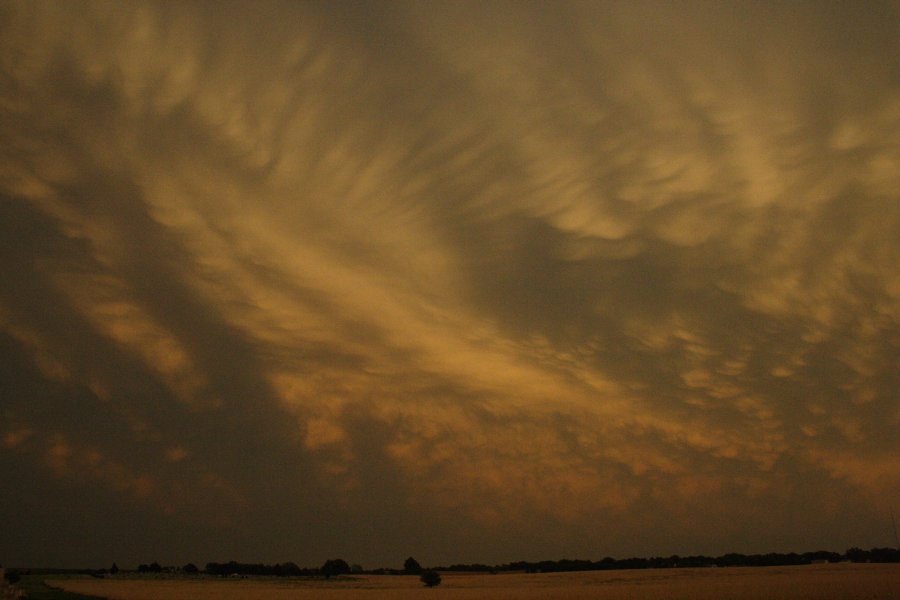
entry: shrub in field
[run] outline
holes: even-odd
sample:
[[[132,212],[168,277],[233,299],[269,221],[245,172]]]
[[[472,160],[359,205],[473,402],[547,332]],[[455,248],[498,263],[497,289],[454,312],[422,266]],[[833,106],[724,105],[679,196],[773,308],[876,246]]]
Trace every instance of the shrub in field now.
[[[420,580],[424,583],[426,587],[435,587],[441,583],[441,576],[437,571],[433,570],[426,570],[420,575]]]

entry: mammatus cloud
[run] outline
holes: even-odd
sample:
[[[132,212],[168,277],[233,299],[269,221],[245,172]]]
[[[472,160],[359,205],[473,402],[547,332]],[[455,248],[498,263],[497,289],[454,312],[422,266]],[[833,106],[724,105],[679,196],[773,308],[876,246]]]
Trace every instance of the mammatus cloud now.
[[[3,461],[24,488],[6,493],[10,512],[49,488],[111,508],[107,523],[74,501],[41,500],[57,519],[77,510],[104,542],[91,548],[56,545],[26,523],[3,550],[9,562],[74,562],[120,544],[138,562],[147,550],[114,538],[122,529],[176,560],[316,560],[331,553],[383,564],[421,548],[431,562],[635,554],[770,550],[881,544],[900,477],[896,438],[900,336],[899,83],[892,53],[896,7],[592,4],[364,5],[15,3],[2,8],[1,183],[3,290],[0,294],[4,388],[0,427]]]

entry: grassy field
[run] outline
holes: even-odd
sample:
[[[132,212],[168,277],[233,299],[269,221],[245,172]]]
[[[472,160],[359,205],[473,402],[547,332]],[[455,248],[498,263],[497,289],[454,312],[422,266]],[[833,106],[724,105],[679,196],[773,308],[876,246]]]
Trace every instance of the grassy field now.
[[[424,599],[459,600],[551,600],[900,600],[900,564],[834,564],[796,567],[678,569],[536,574],[443,574],[443,584],[433,589],[424,588],[416,577],[390,576],[363,576],[330,581],[311,579],[147,579],[118,577],[105,579],[73,578],[47,582],[53,586],[75,592],[100,596],[113,600],[346,600],[420,600]]]
[[[628,571],[601,571],[577,573],[472,575],[444,574],[443,584],[433,589],[424,588],[417,578],[387,575],[354,577],[328,581],[321,579],[222,579],[201,577],[190,579],[110,578],[104,579],[72,578],[49,581],[50,585],[71,591],[117,600],[305,600],[344,600],[384,598],[392,600],[416,600],[439,597],[443,600],[539,600],[724,600],[900,600],[900,565],[837,564],[788,567],[708,569],[655,569]]]

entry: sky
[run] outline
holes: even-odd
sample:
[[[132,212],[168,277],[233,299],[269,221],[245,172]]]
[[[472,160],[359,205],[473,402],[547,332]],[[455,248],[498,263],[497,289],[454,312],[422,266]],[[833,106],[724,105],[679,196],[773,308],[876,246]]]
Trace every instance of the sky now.
[[[316,566],[334,556],[368,567],[400,567],[408,555],[425,565],[548,559],[802,551],[895,545],[892,513],[900,515],[900,10],[898,2],[528,2],[339,2],[111,2],[7,0],[0,9],[0,565],[128,566],[231,560]]]

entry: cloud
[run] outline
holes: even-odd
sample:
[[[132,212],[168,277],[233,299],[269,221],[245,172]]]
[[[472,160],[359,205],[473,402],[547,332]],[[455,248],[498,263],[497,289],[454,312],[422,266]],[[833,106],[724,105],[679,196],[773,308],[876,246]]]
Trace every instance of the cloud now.
[[[134,528],[198,522],[191,540],[166,552],[204,551],[204,538],[267,560],[315,560],[339,552],[378,562],[421,546],[440,560],[509,560],[522,556],[771,550],[773,545],[878,545],[885,500],[896,487],[896,354],[900,313],[896,133],[900,117],[895,69],[890,63],[892,4],[844,7],[617,4],[446,5],[210,4],[97,5],[10,3],[2,11],[0,207],[2,233],[0,317],[6,398],[0,416],[3,457],[32,488],[56,484],[85,497],[101,494],[124,515],[147,511]],[[836,515],[846,506],[866,507],[856,529],[841,526]],[[710,515],[708,530],[695,531],[699,513]]]

